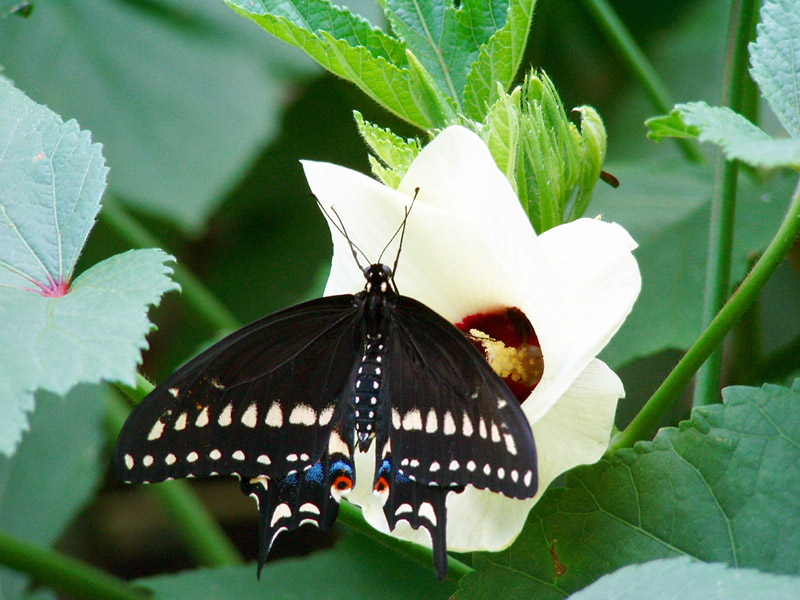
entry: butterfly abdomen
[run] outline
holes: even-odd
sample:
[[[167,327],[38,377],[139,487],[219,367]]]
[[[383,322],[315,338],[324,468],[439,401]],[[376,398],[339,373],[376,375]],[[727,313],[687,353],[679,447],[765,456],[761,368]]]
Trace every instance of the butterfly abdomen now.
[[[383,405],[381,392],[383,382],[385,347],[386,349],[384,334],[377,334],[367,338],[361,359],[357,368],[351,400],[355,418],[355,429],[361,451],[366,451],[375,435],[378,425],[377,421]]]

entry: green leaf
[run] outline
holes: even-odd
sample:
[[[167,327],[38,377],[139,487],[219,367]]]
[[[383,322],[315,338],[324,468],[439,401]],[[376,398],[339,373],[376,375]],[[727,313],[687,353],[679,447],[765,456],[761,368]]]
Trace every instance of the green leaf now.
[[[497,86],[497,99],[489,110],[484,120],[480,134],[490,151],[496,163],[516,191],[518,187],[517,182],[516,168],[520,141],[520,100],[521,88],[517,88],[510,94],[506,93],[498,81]]]
[[[31,100],[5,80],[0,79],[0,225],[0,287],[52,289],[69,282],[77,259],[98,213],[108,171],[99,144],[92,144],[89,132],[81,132],[75,120],[64,123],[58,115]]]
[[[0,20],[0,54],[8,76],[35,99],[63,115],[74,117],[104,143],[104,152],[113,168],[109,176],[110,192],[138,209],[172,220],[190,234],[199,233],[226,193],[237,183],[262,147],[279,132],[279,119],[289,98],[296,93],[297,81],[318,69],[285,45],[269,39],[216,0],[188,3],[181,0],[153,0],[149,2],[109,2],[105,0],[65,0],[45,3],[23,22],[17,19]]]
[[[110,258],[94,266],[76,278],[66,296],[49,298],[31,291],[16,289],[0,289],[0,339],[15,341],[0,347],[0,451],[7,454],[13,451],[26,425],[25,413],[33,409],[33,391],[42,388],[62,395],[80,382],[118,381],[135,387],[136,369],[141,362],[141,351],[147,347],[145,336],[152,327],[147,315],[148,306],[157,304],[164,292],[178,288],[168,277],[172,270],[163,263],[172,259],[159,249],[128,251]]]
[[[404,41],[436,83],[440,91],[455,102],[459,112],[463,112],[463,95],[468,72],[482,46],[487,43],[494,33],[505,24],[508,12],[508,0],[464,0],[457,8],[448,2],[419,2],[415,0],[387,0],[383,3],[392,28]]]
[[[610,575],[606,575],[588,587],[570,596],[570,600],[638,600],[645,598],[664,600],[706,600],[710,598],[717,600],[749,600],[756,597],[762,600],[789,600],[800,597],[800,578],[765,574],[753,569],[732,569],[720,564],[710,564],[693,561],[687,557],[664,559],[622,568]]]
[[[724,404],[694,409],[691,420],[659,432],[653,442],[641,442],[633,448],[617,452],[610,460],[572,470],[567,476],[565,488],[550,489],[535,506],[520,537],[506,552],[475,555],[473,565],[478,573],[462,578],[458,599],[496,598],[501,585],[504,597],[562,598],[625,565],[661,558],[680,556],[783,574],[800,574],[800,471],[790,466],[800,464],[800,393],[776,385],[761,388],[731,387],[723,391]]]
[[[757,27],[757,39],[750,47],[752,74],[767,101],[789,134],[794,138],[800,137],[800,90],[798,83],[800,52],[800,4],[790,0],[766,0],[761,10],[761,21]]]
[[[303,50],[327,70],[353,83],[371,98],[401,118],[421,128],[427,128],[432,125],[427,117],[416,104],[417,90],[407,66],[404,45],[375,29],[349,11],[334,6],[326,0],[299,0],[295,2],[280,0],[226,0],[229,6],[280,39]]]
[[[684,138],[697,138],[700,133],[699,127],[690,126],[685,122],[680,111],[674,110],[668,115],[664,115],[650,118],[645,121],[645,124],[649,129],[647,137],[658,142],[667,137]]]
[[[468,75],[464,95],[464,106],[467,116],[476,121],[482,121],[486,115],[489,107],[493,105],[499,97],[498,88],[508,89],[516,75],[523,57],[533,16],[536,0],[512,0],[508,10],[508,15],[502,27],[498,29],[480,50],[479,54]]]
[[[104,427],[106,408],[104,397],[108,392],[101,386],[82,385],[73,388],[64,399],[47,392],[37,392],[36,409],[30,417],[30,430],[25,434],[16,454],[9,458],[0,456],[0,530],[16,537],[42,545],[52,545],[79,511],[90,501],[107,466],[103,451],[106,441]],[[7,570],[0,570],[0,597],[9,600],[24,597],[28,579]]]
[[[601,355],[614,369],[633,360],[670,348],[685,350],[695,341],[702,328],[701,310],[704,286],[710,207],[710,199],[713,174],[707,169],[678,164],[639,161],[634,163],[606,165],[606,169],[619,178],[621,185],[617,190],[605,185],[598,185],[587,217],[602,213],[604,220],[621,223],[639,244],[635,254],[643,279],[642,291],[629,317]],[[795,182],[789,171],[778,171],[758,189],[748,177],[740,178],[732,266],[732,281],[742,278],[748,266],[748,257],[765,247],[775,233],[785,213]]]
[[[330,550],[318,551],[306,557],[289,559],[266,563],[260,582],[255,577],[255,564],[201,570],[174,575],[138,580],[139,584],[152,590],[160,600],[199,598],[206,600],[226,600],[233,598],[240,600],[263,600],[265,596],[298,600],[319,600],[345,598],[353,600],[428,598],[445,600],[453,593],[453,585],[448,582],[438,582],[432,572],[377,543],[351,531]]]
[[[666,136],[683,137],[697,137],[700,142],[710,142],[720,146],[729,160],[740,160],[752,166],[768,168],[785,167],[800,168],[800,140],[792,139],[773,139],[760,129],[742,116],[726,107],[711,107],[702,101],[683,104],[678,104],[669,116],[651,119],[646,122],[651,131],[648,135],[658,140]]]
[[[354,117],[360,133],[371,150],[383,164],[370,155],[373,173],[387,185],[396,189],[409,167],[421,149],[418,141],[414,139],[404,139],[387,129],[382,128],[365,120],[359,111],[354,111]]]

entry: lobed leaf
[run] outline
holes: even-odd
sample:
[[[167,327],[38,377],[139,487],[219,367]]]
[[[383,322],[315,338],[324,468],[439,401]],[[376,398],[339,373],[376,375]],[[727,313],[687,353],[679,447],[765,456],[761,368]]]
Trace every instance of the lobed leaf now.
[[[536,0],[512,0],[508,9],[508,15],[502,27],[498,28],[488,41],[481,47],[476,60],[468,73],[464,93],[464,109],[468,117],[479,122],[483,120],[488,110],[499,98],[498,87],[505,90],[509,88],[516,75],[523,57],[533,16]]]
[[[18,289],[0,289],[0,339],[15,341],[0,347],[0,452],[7,454],[13,452],[26,426],[25,413],[33,409],[33,391],[44,388],[61,396],[74,386],[81,382],[119,381],[135,387],[136,368],[141,362],[141,351],[147,348],[145,337],[153,326],[147,316],[149,306],[157,304],[164,293],[178,287],[170,278],[171,268],[164,263],[172,259],[159,249],[131,251],[114,256],[94,266],[76,278],[66,296],[49,298],[30,291]]]
[[[608,461],[575,469],[567,474],[566,487],[549,490],[534,508],[520,537],[508,550],[497,554],[475,554],[473,564],[477,572],[462,579],[456,599],[496,598],[500,588],[505,598],[562,598],[625,565],[663,558],[686,556],[699,560],[792,575],[800,574],[800,471],[786,467],[800,462],[800,392],[768,384],[762,388],[732,387],[723,391],[724,404],[695,409],[690,420],[675,428],[661,429],[653,442],[640,442],[635,448],[619,451]]]
[[[710,564],[693,561],[687,557],[651,561],[643,564],[624,567],[600,579],[586,588],[570,596],[570,600],[638,600],[645,597],[663,600],[706,600],[710,598],[717,600],[749,600],[753,598],[764,600],[789,600],[800,597],[800,578],[765,574],[753,569],[732,569],[718,563]]]
[[[431,127],[429,120],[416,104],[416,87],[406,66],[405,49],[397,41],[371,28],[344,9],[335,8],[326,0],[310,0],[296,3],[262,0],[226,0],[227,4],[240,14],[252,20],[278,38],[303,50],[327,70],[353,83],[372,99],[405,120],[422,128]],[[352,35],[344,35],[352,29]]]
[[[701,142],[710,142],[720,146],[729,160],[740,160],[752,166],[768,168],[785,167],[800,168],[800,139],[773,139],[745,118],[726,107],[712,107],[703,102],[693,102],[685,104],[678,104],[670,115],[649,120],[645,123],[652,129],[648,135],[654,139],[659,140],[666,136],[675,137],[696,137]]]
[[[751,74],[759,86],[763,95],[789,134],[794,138],[800,137],[800,85],[798,81],[800,58],[800,40],[796,34],[800,29],[800,4],[791,0],[766,0],[760,11],[761,20],[757,27],[757,37],[755,42],[750,45],[751,63]]]
[[[79,254],[95,221],[108,172],[99,144],[92,144],[89,132],[81,132],[75,120],[64,123],[58,115],[29,99],[6,80],[0,80],[0,287],[47,290],[57,294],[57,289],[70,281]]]

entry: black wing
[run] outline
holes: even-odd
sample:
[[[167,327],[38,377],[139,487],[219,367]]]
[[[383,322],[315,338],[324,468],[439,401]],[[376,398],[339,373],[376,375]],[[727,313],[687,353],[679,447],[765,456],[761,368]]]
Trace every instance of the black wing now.
[[[424,527],[431,536],[435,567],[440,580],[446,576],[446,494],[461,491],[467,485],[498,492],[513,498],[529,498],[535,495],[538,485],[535,445],[530,426],[515,397],[482,355],[455,326],[418,301],[399,295],[392,314],[385,361],[386,367],[382,391],[389,400],[389,411],[377,431],[375,491],[382,497],[384,513],[391,530],[398,521],[405,520],[414,528]]]
[[[115,455],[115,468],[121,480],[133,482],[155,482],[178,477],[236,473],[244,480],[259,477],[282,478],[318,463],[328,448],[333,425],[347,421],[347,385],[360,348],[358,327],[362,309],[351,295],[320,298],[265,317],[237,331],[187,363],[152,392],[133,411],[120,433]],[[344,440],[345,447],[352,448],[352,440]],[[343,425],[341,431],[351,430]]]
[[[391,403],[391,421],[388,425],[388,437],[397,470],[414,481],[446,487],[468,485],[501,493],[512,498],[529,498],[534,496],[538,488],[535,446],[530,426],[516,398],[482,355],[455,326],[418,301],[400,295],[394,310],[388,343],[387,364],[384,386]]]

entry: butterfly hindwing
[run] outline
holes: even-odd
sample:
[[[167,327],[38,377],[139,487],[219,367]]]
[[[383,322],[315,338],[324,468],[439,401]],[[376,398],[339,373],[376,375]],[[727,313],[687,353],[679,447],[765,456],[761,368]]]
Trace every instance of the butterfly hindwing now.
[[[347,409],[347,383],[360,346],[354,333],[362,311],[351,295],[320,298],[285,310],[255,322],[225,338],[183,366],[146,397],[134,410],[120,433],[114,464],[121,479],[133,482],[155,482],[171,478],[217,474],[239,474],[244,480],[257,477],[281,478],[318,462],[327,448],[333,426]]]
[[[351,490],[355,482],[355,468],[349,450],[332,452],[325,451],[320,461],[301,471],[279,479],[260,477],[242,480],[241,487],[244,493],[255,498],[259,507],[260,521],[258,567],[259,576],[264,563],[275,539],[281,532],[294,530],[307,523],[311,523],[327,531],[338,517],[340,498]],[[339,436],[338,431],[334,430],[333,434]]]
[[[386,455],[379,463],[376,473],[375,491],[382,499],[384,512],[390,531],[394,529],[399,522],[405,521],[414,529],[423,528],[427,530],[431,539],[435,570],[440,580],[445,578],[447,571],[446,529],[446,496],[450,491],[461,492],[464,487],[442,487],[434,485],[428,485],[413,481],[393,467],[392,455]]]
[[[389,441],[398,472],[418,482],[445,487],[471,485],[516,498],[528,498],[535,495],[537,488],[536,452],[530,426],[517,400],[505,384],[491,369],[486,360],[457,328],[423,304],[408,297],[398,296],[393,312],[386,359],[385,392],[391,400],[391,422],[387,424]]]

